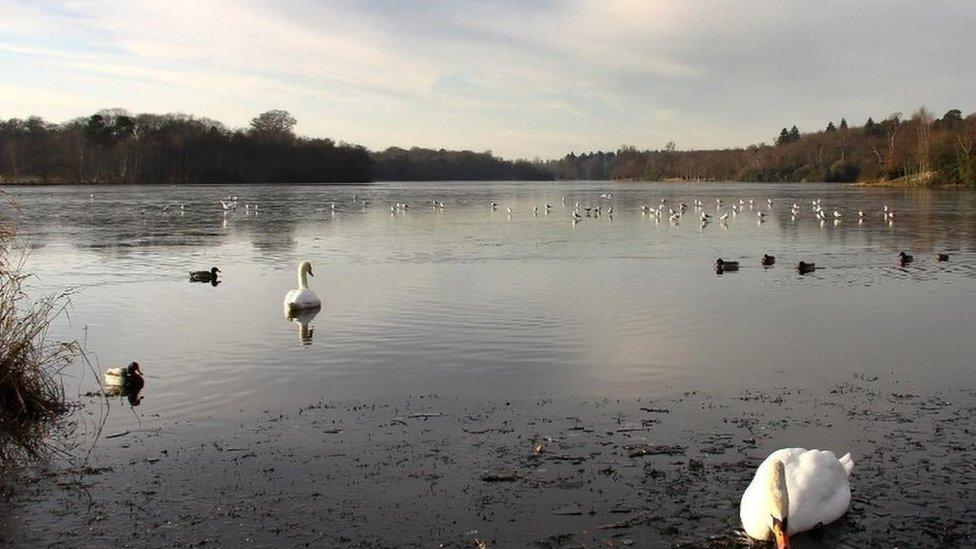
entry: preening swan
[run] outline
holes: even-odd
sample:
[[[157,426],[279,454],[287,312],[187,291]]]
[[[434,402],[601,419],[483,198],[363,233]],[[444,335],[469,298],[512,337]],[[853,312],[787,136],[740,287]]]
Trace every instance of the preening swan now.
[[[296,312],[302,310],[320,308],[322,303],[317,296],[308,288],[307,276],[314,276],[311,265],[308,261],[304,261],[299,265],[298,272],[298,276],[299,288],[290,290],[286,295],[284,301],[284,307],[286,316],[292,315]]]
[[[848,509],[851,497],[848,478],[855,464],[849,453],[838,459],[833,452],[798,448],[779,449],[769,455],[759,467],[752,481],[742,496],[740,507],[740,516],[743,528],[750,537],[762,540],[774,538],[778,549],[788,549],[790,545],[789,536],[835,521],[845,514]]]

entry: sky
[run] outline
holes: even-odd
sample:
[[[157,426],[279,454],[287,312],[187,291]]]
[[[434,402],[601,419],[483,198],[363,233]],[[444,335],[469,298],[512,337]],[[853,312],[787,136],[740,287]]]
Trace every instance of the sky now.
[[[853,125],[926,106],[938,115],[951,108],[976,112],[976,2],[877,0],[846,1],[658,0],[347,1],[305,0],[71,0],[0,0],[0,119],[37,114],[57,123],[107,108],[125,108],[132,112],[181,112],[220,120],[231,127],[244,127],[258,113],[275,108],[286,109],[298,119],[297,133],[361,144],[376,150],[395,145],[487,151],[510,158],[555,158],[572,151],[613,150],[624,144],[656,149],[673,140],[680,149],[733,147],[774,140],[781,127],[794,125],[809,132],[845,117]]]

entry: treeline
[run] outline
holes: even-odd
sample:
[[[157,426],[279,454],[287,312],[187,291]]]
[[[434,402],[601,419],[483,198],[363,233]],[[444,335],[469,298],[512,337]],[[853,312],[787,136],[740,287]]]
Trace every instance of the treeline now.
[[[490,152],[478,153],[466,150],[461,151],[437,150],[415,147],[408,150],[397,147],[392,147],[380,152],[372,153],[375,180],[418,181],[445,180],[540,180],[553,179],[553,174],[544,167],[524,160],[510,161],[493,156]]]
[[[773,145],[761,144],[725,150],[679,150],[672,141],[660,150],[638,150],[627,145],[614,152],[572,153],[556,161],[508,161],[487,153],[394,147],[378,152],[328,139],[295,136],[295,119],[285,111],[272,110],[255,117],[247,128],[233,130],[214,120],[178,114],[131,114],[122,110],[108,110],[57,125],[38,118],[0,120],[0,183],[34,182],[63,183],[201,183],[411,181],[420,180],[516,180],[567,179],[692,180],[872,182],[900,180],[912,183],[976,185],[976,113],[965,116],[956,108],[937,118],[924,108],[905,118],[899,113],[877,122],[870,118],[861,126],[849,126],[844,118],[815,132],[803,133],[795,126],[781,130]]]
[[[488,153],[419,149],[392,149],[372,154],[363,147],[319,138],[307,138],[294,135],[296,120],[287,112],[279,110],[268,111],[254,118],[248,128],[232,130],[214,120],[178,114],[131,114],[123,110],[112,109],[60,124],[49,123],[39,117],[0,120],[0,183],[161,183],[356,182],[377,180],[522,179],[544,179],[552,177],[544,169],[524,161],[512,162],[500,159]]]
[[[906,118],[899,113],[877,122],[870,118],[861,127],[849,126],[844,118],[836,125],[831,121],[821,130],[804,134],[795,126],[782,129],[773,145],[762,144],[733,149],[678,151],[673,142],[658,150],[640,150],[625,146],[616,151],[568,155],[541,165],[561,179],[716,180],[779,182],[795,181],[866,182],[902,181],[923,184],[959,184],[976,186],[976,113],[965,117],[956,108],[937,118],[924,108]]]

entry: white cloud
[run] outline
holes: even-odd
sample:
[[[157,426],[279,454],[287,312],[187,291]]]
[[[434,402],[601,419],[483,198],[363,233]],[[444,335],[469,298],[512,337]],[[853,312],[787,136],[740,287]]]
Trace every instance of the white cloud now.
[[[134,110],[187,112],[220,118],[233,125],[245,124],[255,113],[274,106],[289,109],[300,119],[299,130],[312,135],[327,135],[379,148],[394,144],[486,149],[513,156],[557,155],[568,150],[611,148],[625,142],[657,148],[670,138],[683,146],[724,146],[769,140],[779,126],[796,123],[805,128],[839,116],[883,115],[891,110],[911,111],[924,101],[935,110],[951,106],[974,109],[968,91],[975,82],[971,36],[965,22],[976,8],[957,3],[938,11],[902,1],[851,4],[831,2],[608,0],[601,1],[408,3],[290,0],[127,1],[83,0],[67,3],[0,0],[0,65],[6,70],[0,103],[9,113],[70,117],[86,114],[95,106],[125,106]],[[900,40],[909,29],[914,41]],[[952,79],[940,72],[951,66]]]

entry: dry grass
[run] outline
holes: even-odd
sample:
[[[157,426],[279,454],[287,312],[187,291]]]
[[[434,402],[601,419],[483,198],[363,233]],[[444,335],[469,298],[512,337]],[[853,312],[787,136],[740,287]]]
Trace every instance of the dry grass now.
[[[48,337],[48,329],[52,321],[65,310],[69,303],[67,294],[49,296],[36,301],[30,299],[23,290],[23,283],[30,276],[25,270],[26,253],[17,251],[14,246],[14,236],[11,226],[0,218],[0,462],[41,453],[45,449],[44,436],[69,409],[60,373],[82,351],[77,343],[52,342]]]

